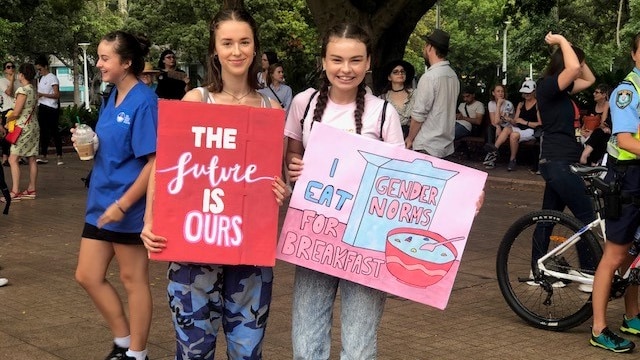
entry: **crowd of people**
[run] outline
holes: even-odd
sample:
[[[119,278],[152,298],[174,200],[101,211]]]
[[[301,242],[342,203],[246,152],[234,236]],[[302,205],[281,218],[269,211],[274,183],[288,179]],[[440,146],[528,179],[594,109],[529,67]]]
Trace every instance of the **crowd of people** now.
[[[161,53],[156,68],[147,59],[151,42],[145,37],[118,30],[103,36],[98,46],[97,69],[113,87],[101,106],[95,132],[100,144],[95,153],[75,277],[103,316],[113,336],[113,347],[106,359],[148,359],[147,345],[153,309],[149,284],[148,252],[161,252],[167,247],[167,238],[153,232],[152,202],[155,191],[155,156],[159,98],[285,110],[285,160],[287,180],[294,184],[308,165],[302,159],[314,121],[438,158],[455,161],[456,141],[472,135],[482,125],[494,136],[486,142],[485,168],[495,168],[502,144],[509,143],[508,171],[515,171],[521,142],[539,142],[535,169],[545,181],[542,208],[563,211],[567,206],[580,221],[590,223],[595,215],[581,179],[567,170],[572,163],[600,164],[608,152],[609,179],[619,182],[629,198],[618,218],[607,219],[607,241],[601,264],[580,264],[594,272],[593,298],[594,320],[590,344],[618,352],[631,351],[635,345],[606,328],[606,308],[613,272],[628,261],[628,247],[640,222],[640,169],[638,101],[640,81],[640,34],[634,38],[632,56],[636,67],[613,92],[607,84],[595,86],[593,108],[581,113],[571,96],[591,87],[596,81],[581,51],[560,34],[548,33],[543,41],[556,48],[540,80],[525,79],[518,90],[522,99],[516,106],[508,99],[507,88],[499,83],[492,87],[486,110],[474,85],[462,87],[458,76],[447,59],[450,48],[450,34],[437,28],[424,38],[423,55],[428,67],[414,88],[415,67],[400,58],[381,67],[387,82],[376,97],[364,81],[371,66],[372,40],[366,30],[354,24],[339,24],[326,31],[321,47],[322,68],[318,89],[309,88],[295,95],[285,80],[284,66],[274,51],[261,52],[255,20],[244,10],[221,10],[211,21],[206,82],[195,89],[188,73],[178,68],[176,53],[168,48]],[[272,267],[170,262],[168,270],[168,297],[176,338],[176,359],[213,359],[218,328],[223,327],[230,359],[261,359],[273,284]],[[5,62],[0,82],[2,125],[0,136],[17,127],[22,131],[14,143],[2,142],[2,162],[11,168],[10,202],[36,199],[38,164],[46,164],[49,142],[53,137],[58,165],[63,165],[61,140],[57,127],[60,110],[59,80],[50,72],[48,57],[40,56],[34,64]],[[296,267],[293,292],[292,333],[294,359],[328,359],[332,314],[338,288],[341,294],[342,359],[376,358],[376,339],[387,293],[303,267]],[[640,335],[637,286],[630,287],[625,296],[626,309],[621,332]],[[106,276],[107,268],[115,257],[126,293],[128,310]],[[272,185],[275,203],[283,205],[292,192],[287,182],[276,175]],[[29,182],[20,187],[20,160],[29,164]],[[545,245],[547,230],[542,225],[533,240]],[[544,254],[532,253],[532,263]],[[0,278],[0,288],[9,282]]]

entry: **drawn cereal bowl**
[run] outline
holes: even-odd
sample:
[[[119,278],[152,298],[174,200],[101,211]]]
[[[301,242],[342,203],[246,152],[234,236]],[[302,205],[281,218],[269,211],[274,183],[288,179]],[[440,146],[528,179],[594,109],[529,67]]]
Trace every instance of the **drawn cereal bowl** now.
[[[451,268],[457,257],[457,250],[451,242],[460,239],[449,240],[436,233],[424,229],[406,228],[396,228],[388,232],[385,250],[387,270],[400,281],[409,285],[420,287],[426,287],[436,283],[442,279]]]

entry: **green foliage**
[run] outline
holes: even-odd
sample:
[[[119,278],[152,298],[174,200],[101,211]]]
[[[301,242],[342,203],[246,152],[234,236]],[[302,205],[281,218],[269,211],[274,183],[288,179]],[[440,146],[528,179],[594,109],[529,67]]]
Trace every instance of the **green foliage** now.
[[[312,80],[307,76],[316,70],[316,59],[319,54],[318,34],[309,10],[303,0],[290,0],[275,2],[267,0],[247,0],[245,4],[254,17],[258,25],[261,44],[261,51],[275,51],[283,65],[288,85],[296,92],[302,91],[307,87],[314,85]]]
[[[447,57],[450,61],[452,66],[461,78],[463,86],[468,85],[480,86],[482,88],[495,82],[497,66],[502,63],[502,32],[504,25],[500,21],[505,0],[489,1],[461,0],[457,1],[449,0],[440,0],[440,13],[441,28],[450,34],[450,51]],[[417,25],[408,43],[405,58],[415,66],[418,76],[424,72],[424,61],[422,52],[425,42],[420,36],[430,33],[436,26],[436,9],[432,8],[421,20]],[[495,34],[499,34],[498,39]]]
[[[502,60],[502,36],[506,20],[512,21],[508,31],[508,78],[512,89],[518,86],[524,77],[529,75],[529,64],[533,64],[534,78],[544,70],[551,49],[544,42],[544,35],[549,31],[559,32],[586,51],[588,62],[599,80],[614,85],[632,65],[629,55],[629,40],[640,31],[640,1],[622,0],[621,49],[615,42],[620,0],[440,0],[441,27],[451,34],[451,63],[465,83],[480,83],[489,86],[497,81],[496,70]],[[154,46],[148,60],[155,64],[161,51],[168,48],[178,51],[181,62],[205,64],[209,38],[209,22],[224,3],[220,0],[129,0],[126,14],[118,12],[118,0],[4,0],[0,10],[0,58],[10,57],[19,62],[32,60],[39,53],[54,54],[64,62],[82,72],[77,42],[91,42],[88,54],[95,54],[99,39],[109,31],[121,28],[148,35]],[[254,16],[258,24],[262,51],[269,50],[275,51],[284,65],[287,82],[297,92],[312,84],[319,56],[319,36],[317,27],[326,28],[327,24],[345,19],[364,23],[373,27],[377,47],[393,54],[375,53],[373,61],[400,53],[392,43],[400,38],[398,22],[411,23],[409,18],[417,12],[416,1],[378,0],[244,0],[244,5]],[[422,52],[424,41],[419,37],[435,29],[436,17],[434,7],[417,24],[407,43],[404,58],[415,66],[418,76],[425,70]],[[399,32],[390,37],[384,29]]]
[[[95,129],[96,124],[98,119],[98,109],[92,107],[90,111],[83,106],[74,105],[63,108],[59,118],[59,128],[62,133],[68,133],[71,128],[75,126],[76,123],[80,122],[88,125]]]
[[[221,4],[220,0],[175,0],[171,1],[139,0],[129,3],[128,15],[125,21],[125,28],[131,31],[146,34],[157,47],[152,48],[149,57],[151,62],[157,65],[157,60],[161,52],[166,49],[172,49],[179,52],[179,62],[198,63],[205,65],[209,36],[209,23],[220,8]]]

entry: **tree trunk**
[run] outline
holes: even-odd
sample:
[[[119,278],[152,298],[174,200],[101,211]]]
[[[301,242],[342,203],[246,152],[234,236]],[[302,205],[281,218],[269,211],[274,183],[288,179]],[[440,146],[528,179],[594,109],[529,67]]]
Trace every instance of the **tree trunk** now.
[[[616,41],[618,49],[619,49],[621,45],[620,40],[620,29],[622,13],[624,0],[620,0],[619,5],[618,15],[617,17],[616,36]]]
[[[380,79],[386,78],[386,74],[379,73],[382,66],[392,60],[403,58],[405,48],[410,36],[418,22],[426,12],[434,6],[436,0],[339,0],[307,0],[307,4],[313,17],[320,34],[324,34],[333,25],[344,22],[354,22],[369,29],[374,41],[371,62],[371,67],[373,74],[375,90],[379,90]]]
[[[79,88],[79,74],[83,73],[80,69],[79,60],[78,61],[79,55],[79,50],[74,46],[72,57],[72,63],[71,67],[73,74],[73,86],[74,90],[73,93],[74,100],[74,104],[79,105],[81,102]]]
[[[118,0],[118,8],[119,12],[123,15],[126,15],[128,11],[128,7],[127,0]]]

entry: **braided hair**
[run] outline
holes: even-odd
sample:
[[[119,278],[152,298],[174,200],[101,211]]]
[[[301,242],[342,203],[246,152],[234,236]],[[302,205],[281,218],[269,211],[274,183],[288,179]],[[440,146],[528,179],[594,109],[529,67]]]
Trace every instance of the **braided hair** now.
[[[371,54],[372,48],[370,36],[367,31],[358,25],[347,23],[343,23],[332,27],[325,35],[323,39],[321,54],[325,58],[329,41],[333,38],[339,38],[354,39],[363,43],[366,48],[367,55]],[[324,70],[320,76],[320,84],[318,97],[313,115],[313,121],[320,122],[326,108],[328,99],[330,82],[327,77]],[[358,86],[356,98],[356,108],[354,113],[356,133],[360,135],[362,128],[362,118],[364,111],[364,100],[366,92],[364,79]]]

